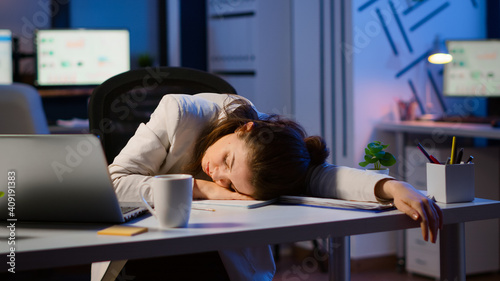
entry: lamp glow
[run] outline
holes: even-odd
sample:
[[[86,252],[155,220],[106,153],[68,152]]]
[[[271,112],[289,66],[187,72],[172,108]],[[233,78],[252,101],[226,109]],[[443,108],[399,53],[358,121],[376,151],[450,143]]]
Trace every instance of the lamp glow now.
[[[429,56],[428,59],[429,62],[435,64],[445,64],[451,62],[453,58],[452,55],[444,53],[436,53]]]

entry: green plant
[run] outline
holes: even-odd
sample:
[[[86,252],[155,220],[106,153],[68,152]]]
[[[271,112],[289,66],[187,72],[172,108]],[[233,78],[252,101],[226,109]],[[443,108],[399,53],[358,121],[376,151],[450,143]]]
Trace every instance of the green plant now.
[[[365,167],[369,164],[373,163],[375,170],[380,170],[382,166],[388,167],[394,165],[396,161],[395,157],[391,153],[384,151],[389,145],[385,145],[378,141],[374,141],[369,143],[365,149],[365,154],[364,159],[365,161],[359,163],[360,167]]]
[[[141,67],[148,67],[152,66],[154,62],[154,58],[149,54],[148,53],[144,53],[144,54],[139,55],[138,60],[138,65]]]

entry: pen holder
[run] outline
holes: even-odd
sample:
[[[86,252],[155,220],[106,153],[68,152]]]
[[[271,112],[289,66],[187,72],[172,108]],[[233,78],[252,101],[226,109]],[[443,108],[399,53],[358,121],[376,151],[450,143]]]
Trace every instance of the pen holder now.
[[[470,202],[474,200],[475,193],[474,188],[474,164],[462,164],[444,165],[429,163],[428,162],[426,167],[427,179],[427,192],[429,197],[433,197],[438,202],[447,203]]]

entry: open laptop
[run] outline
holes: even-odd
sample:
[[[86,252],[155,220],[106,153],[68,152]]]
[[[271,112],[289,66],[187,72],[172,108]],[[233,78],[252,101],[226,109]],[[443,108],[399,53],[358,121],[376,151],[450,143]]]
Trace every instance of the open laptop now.
[[[121,223],[147,211],[138,204],[134,206],[121,206],[130,211],[123,214],[111,182],[106,162],[100,141],[93,135],[76,135],[0,135],[0,190],[5,193],[4,197],[0,197],[0,220],[13,219],[20,221],[54,221],[77,222],[106,222]]]

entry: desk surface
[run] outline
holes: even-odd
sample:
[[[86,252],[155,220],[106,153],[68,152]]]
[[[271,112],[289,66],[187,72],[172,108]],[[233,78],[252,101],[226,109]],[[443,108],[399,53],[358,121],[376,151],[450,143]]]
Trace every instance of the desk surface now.
[[[399,122],[383,122],[376,125],[377,129],[396,132],[408,133],[437,134],[458,136],[471,137],[480,137],[492,139],[500,139],[500,128],[495,128],[487,124],[477,124],[454,122],[445,122],[423,121],[401,121]]]
[[[402,213],[396,210],[378,213],[329,209],[298,206],[273,205],[250,210],[231,207],[217,207],[215,212],[192,210],[189,228],[171,229],[159,229],[154,218],[148,215],[127,224],[149,227],[149,232],[131,237],[96,235],[97,231],[109,226],[101,224],[24,223],[16,221],[15,238],[16,269],[21,270],[87,264],[94,261],[132,259],[192,253],[263,244],[272,244],[315,239],[321,237],[343,237],[352,235],[418,227],[418,224]],[[477,199],[472,203],[439,204],[443,210],[445,224],[488,219],[500,217],[500,202],[482,199]],[[12,234],[3,221],[0,225],[0,251],[1,261],[0,272],[6,271],[8,267],[5,261],[10,247],[6,238]]]

